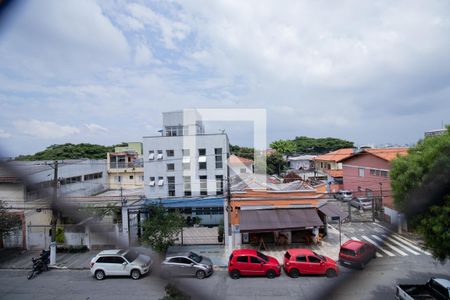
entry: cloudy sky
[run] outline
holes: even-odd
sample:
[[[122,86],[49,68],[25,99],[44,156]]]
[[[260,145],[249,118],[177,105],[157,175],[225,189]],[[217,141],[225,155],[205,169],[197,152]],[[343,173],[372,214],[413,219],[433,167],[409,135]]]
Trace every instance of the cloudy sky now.
[[[450,1],[445,1],[241,1],[96,1],[53,1],[36,0],[19,2],[3,14],[0,31],[0,145],[6,155],[33,153],[51,144],[70,142],[88,142],[108,145],[125,141],[138,141],[145,135],[156,135],[161,125],[161,112],[185,108],[266,108],[268,117],[268,141],[304,135],[315,137],[333,136],[351,140],[358,144],[413,143],[423,136],[425,130],[440,128],[442,122],[450,124]],[[211,124],[209,131],[216,132],[218,128],[226,128],[233,144],[250,145],[251,124]]]

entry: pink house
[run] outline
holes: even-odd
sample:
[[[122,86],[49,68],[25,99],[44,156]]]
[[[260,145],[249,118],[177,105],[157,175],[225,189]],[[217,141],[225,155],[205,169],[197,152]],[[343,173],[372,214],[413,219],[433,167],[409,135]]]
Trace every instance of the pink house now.
[[[352,191],[355,196],[360,197],[368,196],[381,197],[382,205],[384,209],[385,219],[390,222],[395,224],[398,220],[398,213],[394,208],[389,174],[391,167],[391,161],[397,157],[407,154],[408,148],[388,148],[366,149],[356,152],[352,155],[339,161],[343,167],[343,179],[344,189]]]

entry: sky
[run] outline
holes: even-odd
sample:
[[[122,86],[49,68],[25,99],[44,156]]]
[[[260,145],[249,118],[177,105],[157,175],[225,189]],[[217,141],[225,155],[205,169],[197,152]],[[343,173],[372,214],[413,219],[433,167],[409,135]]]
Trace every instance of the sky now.
[[[300,136],[344,138],[358,144],[412,144],[423,137],[424,131],[439,128],[450,121],[450,1],[445,1],[236,1],[89,1],[67,0],[63,1],[32,0],[19,2],[4,12],[0,26],[0,144],[4,156],[34,153],[52,144],[88,142],[109,145],[130,141],[141,141],[143,136],[158,135],[162,120],[161,112],[189,108],[262,108],[267,110],[267,134],[268,142]],[[252,146],[252,124],[206,124],[206,130],[213,133],[225,128],[232,144]]]

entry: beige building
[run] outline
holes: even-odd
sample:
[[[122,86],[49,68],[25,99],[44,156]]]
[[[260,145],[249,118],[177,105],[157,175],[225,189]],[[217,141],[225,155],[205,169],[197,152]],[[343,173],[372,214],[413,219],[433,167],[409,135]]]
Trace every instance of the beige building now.
[[[107,153],[107,166],[109,189],[129,189],[144,188],[144,173],[142,155],[142,143],[136,142],[135,142],[122,145],[115,148],[115,152]]]

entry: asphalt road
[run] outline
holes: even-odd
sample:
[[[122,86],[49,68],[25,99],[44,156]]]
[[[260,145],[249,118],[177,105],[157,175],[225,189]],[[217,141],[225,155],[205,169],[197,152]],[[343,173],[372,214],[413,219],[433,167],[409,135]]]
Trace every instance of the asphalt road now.
[[[279,277],[274,279],[260,278],[242,278],[236,281],[230,278],[225,270],[218,270],[209,278],[202,280],[191,278],[180,278],[175,281],[180,287],[191,295],[193,299],[335,299],[392,299],[394,294],[394,288],[397,283],[423,283],[431,276],[450,278],[450,263],[443,265],[434,261],[429,255],[421,256],[400,256],[379,258],[374,260],[362,271],[348,269],[341,266],[341,274],[336,278],[328,278],[320,276],[305,276],[295,279],[290,278],[283,274]],[[26,270],[0,270],[0,299],[125,299],[129,298],[138,299],[161,299],[164,294],[164,287],[167,282],[152,274],[137,281],[126,278],[109,278],[103,281],[98,281],[91,277],[89,271],[79,270],[53,270],[39,275],[30,281],[26,279]]]

